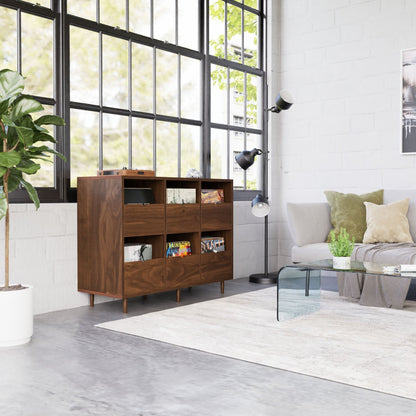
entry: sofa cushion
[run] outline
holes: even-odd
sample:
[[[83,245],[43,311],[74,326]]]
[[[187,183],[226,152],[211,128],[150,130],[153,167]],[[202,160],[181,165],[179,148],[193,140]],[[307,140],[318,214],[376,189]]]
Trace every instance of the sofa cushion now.
[[[307,244],[324,242],[331,228],[330,217],[330,209],[328,203],[287,203],[287,211],[289,227],[293,240],[297,246],[303,246]]]
[[[365,201],[371,202],[375,204],[383,204],[383,190],[378,190],[370,193],[360,195],[349,193],[346,194],[334,191],[326,191],[324,192],[331,209],[331,221],[336,237],[339,233],[341,228],[345,228],[350,237],[354,239],[356,243],[361,243],[363,240],[363,236],[366,229],[366,210],[364,204]],[[330,235],[328,233],[327,242],[331,241]]]
[[[410,234],[412,235],[413,241],[416,241],[416,189],[396,189],[392,190],[384,189],[384,204],[388,204],[392,202],[398,201],[406,198],[410,199],[408,212],[407,216],[409,223]]]
[[[363,241],[365,244],[382,242],[387,243],[398,243],[402,242],[407,243],[414,243],[409,231],[409,223],[407,217],[409,202],[408,198],[401,201],[393,202],[387,205],[377,205],[370,202],[364,202],[366,209],[366,215],[367,229],[364,234]]]

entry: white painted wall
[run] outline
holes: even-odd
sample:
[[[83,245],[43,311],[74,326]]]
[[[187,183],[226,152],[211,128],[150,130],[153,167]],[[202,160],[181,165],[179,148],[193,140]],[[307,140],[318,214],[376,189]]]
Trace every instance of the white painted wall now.
[[[289,201],[325,201],[323,190],[331,189],[343,192],[365,192],[381,188],[414,188],[416,175],[416,155],[400,155],[400,105],[401,95],[400,50],[416,47],[416,0],[280,0],[274,2],[282,7],[274,16],[279,30],[273,34],[276,47],[273,51],[274,63],[272,81],[293,91],[297,101],[290,110],[281,115],[273,135],[272,176],[273,214],[277,219],[277,234],[279,242],[279,265],[289,262],[291,241],[286,222],[285,204]]]

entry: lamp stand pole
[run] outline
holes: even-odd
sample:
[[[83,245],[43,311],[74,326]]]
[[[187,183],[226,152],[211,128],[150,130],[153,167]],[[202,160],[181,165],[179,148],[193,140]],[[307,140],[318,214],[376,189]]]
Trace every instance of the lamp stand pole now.
[[[268,88],[266,80],[264,80],[265,85],[264,89],[265,93],[263,99],[263,127],[265,125],[263,137],[263,170],[262,181],[263,195],[267,203],[268,197],[268,128],[268,111],[267,107],[268,99],[268,93],[267,95]],[[275,284],[277,281],[277,272],[273,273],[268,273],[268,214],[264,218],[264,273],[253,274],[249,276],[249,281],[253,283],[264,284]]]

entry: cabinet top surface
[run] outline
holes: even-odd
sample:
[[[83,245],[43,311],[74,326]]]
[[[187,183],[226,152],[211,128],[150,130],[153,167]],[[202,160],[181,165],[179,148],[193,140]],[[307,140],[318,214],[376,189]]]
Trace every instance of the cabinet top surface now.
[[[177,177],[166,177],[150,176],[128,175],[98,175],[96,176],[92,176],[78,177],[77,180],[98,180],[115,179],[113,178],[122,179],[127,179],[132,180],[130,179],[145,180],[156,180],[177,181],[191,181],[189,182],[195,181],[218,182],[232,182],[232,179],[208,178],[199,178]]]

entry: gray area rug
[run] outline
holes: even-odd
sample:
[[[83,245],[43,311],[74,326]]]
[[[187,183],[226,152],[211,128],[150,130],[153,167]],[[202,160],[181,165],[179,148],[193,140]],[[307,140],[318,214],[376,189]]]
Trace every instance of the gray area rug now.
[[[134,335],[211,353],[356,386],[416,400],[416,302],[408,301],[401,310],[360,306],[356,303],[339,297],[337,293],[322,291],[321,296],[321,307],[318,311],[281,322],[276,322],[276,287],[236,295],[99,324],[98,327]],[[297,295],[284,290],[282,298],[287,297],[289,306],[305,300],[304,296],[296,300]]]

